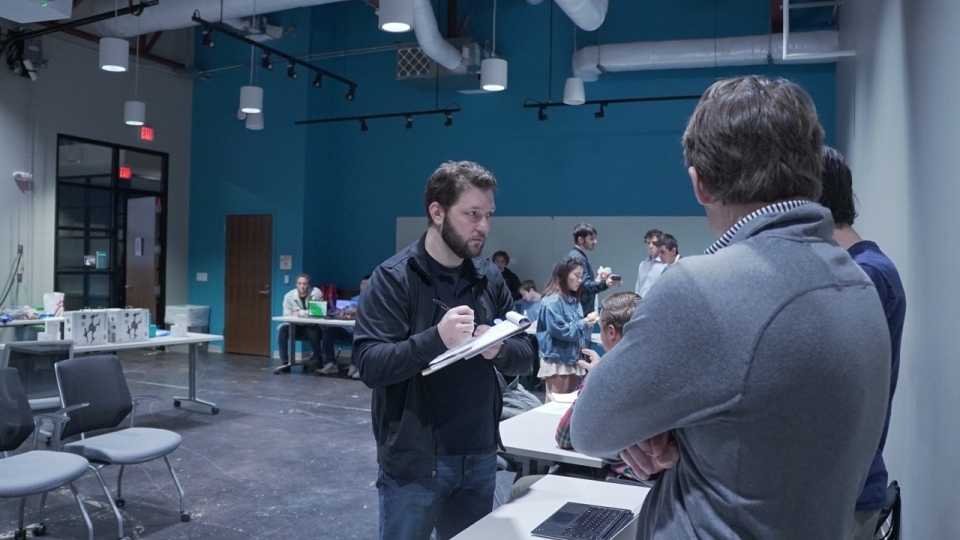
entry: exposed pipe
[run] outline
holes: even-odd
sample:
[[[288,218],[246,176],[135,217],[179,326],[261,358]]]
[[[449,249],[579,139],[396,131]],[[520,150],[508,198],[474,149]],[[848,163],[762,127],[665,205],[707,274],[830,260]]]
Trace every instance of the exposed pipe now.
[[[202,18],[212,21],[249,17],[253,15],[255,3],[249,0],[213,0],[162,0],[160,4],[147,10],[140,17],[139,34],[184,28],[196,25],[191,19],[194,11],[199,11]],[[107,37],[131,37],[137,35],[137,18],[129,15],[91,25],[94,33]],[[257,15],[302,7],[313,6],[342,1],[343,0],[264,0],[257,4]],[[83,12],[98,13],[114,10],[116,0],[86,0],[82,6]],[[120,6],[126,5],[126,1],[121,1]]]
[[[735,37],[716,39],[680,40],[652,42],[638,42],[584,47],[575,53],[573,59],[573,74],[587,81],[595,81],[601,73],[647,70],[700,68],[722,66],[760,65],[770,63],[824,63],[836,61],[838,57],[828,55],[839,51],[839,37],[837,31],[818,31],[792,34],[788,54],[812,54],[816,55],[796,61],[784,61],[782,57],[782,36],[773,34],[767,35]]]
[[[436,17],[430,0],[414,0],[414,29],[417,40],[424,54],[449,70],[456,70],[462,63],[462,52],[443,39],[438,29]]]
[[[557,4],[578,27],[586,31],[593,31],[599,28],[604,21],[608,6],[608,0],[555,0]]]

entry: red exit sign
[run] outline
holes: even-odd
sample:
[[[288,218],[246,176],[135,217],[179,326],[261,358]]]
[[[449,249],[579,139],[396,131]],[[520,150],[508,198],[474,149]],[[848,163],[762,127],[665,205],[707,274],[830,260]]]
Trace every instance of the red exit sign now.
[[[144,141],[154,141],[154,128],[146,126],[140,126],[140,139]]]
[[[132,176],[132,169],[127,166],[119,166],[119,178],[124,179],[130,179]]]

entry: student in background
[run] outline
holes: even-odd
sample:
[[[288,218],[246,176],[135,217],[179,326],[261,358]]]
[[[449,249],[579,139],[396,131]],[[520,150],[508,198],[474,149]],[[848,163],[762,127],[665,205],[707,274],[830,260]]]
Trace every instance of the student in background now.
[[[545,403],[550,401],[553,393],[568,393],[574,390],[585,370],[578,365],[581,349],[590,345],[591,330],[597,319],[596,312],[584,317],[580,300],[580,293],[583,271],[583,261],[574,257],[567,257],[556,265],[544,290],[537,326],[536,337],[539,345],[540,367],[537,376],[545,381],[546,391]]]
[[[528,372],[536,351],[529,335],[521,334],[510,338],[472,358],[456,362],[426,377],[421,373],[435,357],[481,333],[515,306],[498,269],[487,259],[479,259],[490,228],[497,179],[477,163],[462,161],[443,163],[427,180],[423,200],[429,227],[422,237],[377,267],[360,299],[354,342],[362,381],[372,389],[372,425],[377,445],[380,540],[428,540],[435,528],[439,540],[453,537],[493,510],[501,397],[496,370],[508,377]]]
[[[853,259],[872,280],[879,295],[889,330],[891,345],[891,364],[889,394],[887,404],[885,422],[879,445],[870,464],[867,480],[857,500],[850,540],[873,540],[880,512],[888,503],[886,494],[888,475],[882,454],[885,445],[892,407],[892,401],[897,384],[900,362],[900,349],[906,310],[905,292],[897,268],[875,242],[863,240],[852,227],[857,215],[852,187],[852,175],[841,154],[831,147],[823,146],[823,191],[819,202],[831,211],[834,221],[833,238],[841,248],[846,249]]]
[[[573,235],[575,246],[568,252],[567,257],[573,257],[580,260],[583,268],[582,277],[582,284],[579,291],[581,308],[584,314],[594,311],[594,301],[596,294],[608,289],[620,286],[622,282],[610,278],[610,272],[600,272],[594,278],[594,272],[585,252],[594,250],[597,243],[597,230],[588,223],[579,223],[574,228]]]
[[[339,374],[339,368],[337,362],[335,351],[335,342],[351,344],[353,340],[354,328],[350,327],[328,326],[323,330],[322,347],[325,364],[323,368],[316,371],[316,375],[335,375]],[[348,372],[348,377],[354,379],[360,379],[356,356],[351,354],[351,363]],[[359,289],[362,292],[371,276],[367,275],[362,278],[359,284]],[[351,301],[358,302],[360,296],[359,294],[350,299]]]
[[[518,276],[507,267],[510,262],[510,256],[504,251],[498,251],[493,254],[492,259],[493,263],[500,269],[501,273],[514,301],[520,301],[521,297],[519,290],[521,282]]]
[[[635,293],[642,297],[646,294],[655,279],[650,277],[654,275],[658,278],[662,270],[662,263],[659,258],[658,249],[656,245],[663,233],[657,229],[653,229],[646,232],[644,240],[648,255],[646,259],[641,262],[638,268],[638,276],[635,288]]]
[[[542,296],[537,290],[534,281],[530,280],[526,280],[521,283],[519,289],[522,297],[521,306],[521,310],[529,320],[537,321],[542,300]]]
[[[686,258],[664,273],[624,329],[622,341],[591,372],[578,400],[571,424],[572,443],[581,453],[603,457],[621,456],[630,466],[650,456],[642,443],[671,431],[681,455],[676,466],[665,470],[647,496],[640,514],[637,538],[848,538],[855,507],[884,426],[890,375],[889,331],[873,282],[833,240],[833,221],[828,210],[820,206],[823,131],[811,97],[794,82],[750,76],[717,81],[703,94],[684,131],[683,148],[693,191],[718,239],[705,256]]]
[[[663,234],[656,243],[656,245],[658,252],[658,257],[666,267],[673,265],[680,258],[678,242],[671,234]],[[662,273],[665,268],[660,272]]]
[[[601,303],[602,308],[599,314],[599,323],[601,331],[601,342],[604,352],[609,352],[622,338],[623,327],[631,319],[641,297],[634,292],[619,292],[607,296]],[[576,402],[575,401],[560,419],[555,436],[558,448],[574,450],[570,435],[570,423]],[[666,469],[676,464],[679,454],[676,444],[667,432],[665,439],[668,446],[667,450],[658,454],[661,468]],[[634,480],[647,480],[650,476],[643,470],[635,472],[624,461],[611,462],[613,473]],[[595,368],[602,359],[592,348],[583,348],[582,353],[586,358],[578,361],[578,365],[588,372]],[[580,389],[589,377],[586,375]]]
[[[282,305],[283,316],[294,316],[299,315],[306,316],[309,307],[308,302],[312,300],[319,301],[323,299],[319,288],[311,287],[311,278],[307,273],[302,273],[297,276],[294,289],[285,294]],[[307,339],[311,346],[312,357],[311,362],[317,366],[322,348],[321,327],[312,325],[296,325],[296,332],[295,339],[300,340]],[[281,364],[289,365],[288,353],[290,324],[282,324],[278,331],[278,345]]]
[[[607,296],[602,302],[598,321],[601,329],[601,343],[605,352],[609,351],[622,339],[622,327],[630,320],[641,297],[634,292],[618,292]],[[570,437],[570,422],[576,402],[574,402],[561,417],[555,435],[557,446],[562,449],[574,450]],[[618,477],[634,480],[647,480],[649,476],[641,471],[637,475],[624,461],[618,460],[610,463],[612,472]],[[510,491],[510,501],[515,500],[528,490],[531,485],[542,479],[544,475],[527,475],[516,481]],[[598,365],[601,358],[593,349],[585,348],[581,351],[587,359],[580,359],[577,363],[588,372],[580,386],[581,390],[589,375],[589,371]],[[679,454],[674,442],[669,452],[664,452],[660,458],[664,469],[673,466]]]

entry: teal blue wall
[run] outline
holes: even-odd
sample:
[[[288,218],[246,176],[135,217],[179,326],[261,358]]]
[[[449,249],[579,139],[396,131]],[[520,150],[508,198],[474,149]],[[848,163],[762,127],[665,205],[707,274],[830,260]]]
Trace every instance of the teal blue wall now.
[[[220,212],[208,213],[192,197],[191,217],[221,228],[226,213],[273,211],[285,201],[303,197],[312,209],[307,219],[278,220],[273,234],[278,247],[300,242],[290,250],[302,250],[303,269],[325,282],[352,288],[363,274],[394,253],[396,217],[421,215],[423,182],[441,161],[466,158],[483,164],[498,177],[497,214],[510,216],[589,215],[700,215],[702,211],[690,192],[678,140],[696,101],[610,105],[604,118],[594,119],[595,106],[548,108],[549,121],[537,121],[537,110],[521,107],[528,100],[562,102],[563,82],[570,74],[574,46],[573,23],[550,0],[535,6],[522,2],[501,2],[497,32],[497,52],[509,60],[509,89],[502,93],[469,95],[452,92],[421,92],[394,80],[396,54],[391,51],[320,60],[316,63],[359,84],[354,102],[344,100],[346,87],[328,79],[318,91],[306,80],[291,82],[273,70],[266,96],[283,93],[283,102],[267,102],[267,129],[250,137],[228,113],[209,106],[223,99],[222,109],[236,106],[239,73],[196,84],[193,194],[219,194]],[[766,34],[770,27],[769,1],[754,0],[732,3],[680,0],[669,3],[613,1],[601,32],[576,32],[577,47],[602,43]],[[619,73],[586,85],[587,100],[700,93],[719,77],[750,73],[791,78],[806,88],[814,98],[830,142],[834,131],[834,64],[824,64]],[[298,27],[311,27],[309,50],[314,53],[365,48],[415,41],[413,34],[390,35],[377,30],[374,11],[358,0],[311,8]],[[280,124],[280,114],[291,120],[399,112],[455,105],[462,107],[451,127],[443,127],[443,116],[414,118],[414,129],[405,129],[403,118],[368,120],[369,131],[361,133],[358,122],[290,126]],[[258,209],[224,196],[228,190],[245,191],[276,175],[276,167],[290,152],[301,155],[303,169],[273,183]],[[200,232],[191,220],[191,269],[222,265],[222,233]],[[480,42],[490,39],[491,1],[461,0],[458,16],[470,18],[465,34]],[[192,284],[190,302],[222,306],[222,284],[202,289]],[[223,149],[251,160],[226,176],[217,164],[226,158]],[[285,37],[278,47],[304,46],[300,29],[295,41]],[[259,140],[283,151],[264,152],[254,143]],[[549,56],[551,17],[553,29],[553,59]],[[437,14],[444,32],[446,16],[442,9]]]
[[[206,80],[197,81],[194,86],[190,204],[189,302],[211,306],[210,330],[216,334],[223,331],[225,232],[226,215],[235,214],[269,214],[273,216],[273,251],[271,266],[275,269],[272,284],[274,313],[280,314],[283,294],[294,285],[283,285],[282,274],[277,270],[279,254],[293,255],[294,277],[303,263],[306,205],[304,198],[306,145],[305,128],[293,125],[307,114],[307,86],[302,81],[309,78],[303,73],[299,81],[286,78],[286,65],[276,61],[272,71],[259,69],[259,51],[255,73],[256,83],[264,88],[264,108],[265,130],[248,131],[236,114],[239,107],[239,87],[250,83],[250,69],[232,69],[215,73]],[[196,63],[200,71],[250,63],[250,48],[230,38],[215,35],[215,48],[200,47],[199,30],[197,34]],[[310,26],[301,23],[310,16],[307,8],[283,13],[279,22],[298,25],[297,31],[283,40],[285,50],[297,55],[309,52]],[[196,282],[196,272],[208,272],[208,282]]]

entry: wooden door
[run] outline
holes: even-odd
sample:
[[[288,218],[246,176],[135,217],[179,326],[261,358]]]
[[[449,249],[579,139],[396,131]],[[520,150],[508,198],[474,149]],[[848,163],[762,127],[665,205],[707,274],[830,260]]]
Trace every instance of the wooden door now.
[[[125,243],[126,265],[125,288],[125,304],[133,307],[150,309],[152,322],[157,323],[157,296],[159,257],[156,247],[159,243],[157,222],[159,218],[155,197],[140,197],[127,200]]]
[[[225,352],[230,353],[270,357],[271,353],[271,302],[272,220],[272,215],[228,215],[226,226],[225,313],[225,326],[224,330]]]

